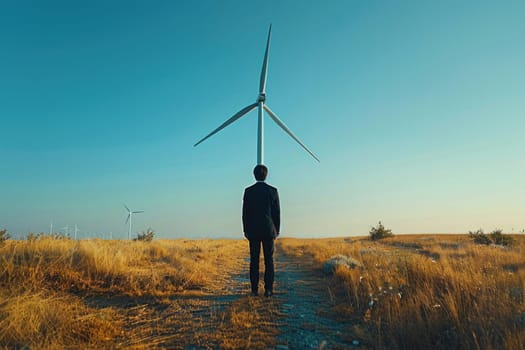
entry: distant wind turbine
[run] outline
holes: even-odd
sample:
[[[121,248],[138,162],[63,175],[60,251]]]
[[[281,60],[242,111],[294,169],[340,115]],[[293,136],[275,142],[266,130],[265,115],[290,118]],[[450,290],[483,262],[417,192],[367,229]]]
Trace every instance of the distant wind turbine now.
[[[50,225],[50,236],[54,235],[53,234],[53,223],[51,220]]]
[[[128,215],[125,223],[127,224],[129,221],[128,239],[128,240],[131,239],[131,235],[132,221],[132,214],[141,213],[145,212],[143,211],[132,211],[124,204],[125,209],[128,211]]]
[[[75,224],[74,231],[74,239],[77,240],[77,234],[79,230],[77,224]]]
[[[319,160],[294,134],[277,116],[265,103],[266,99],[266,86],[268,62],[272,25],[270,25],[262,69],[260,79],[259,93],[257,97],[256,102],[249,105],[242,109],[209,134],[195,144],[194,147],[198,145],[210,137],[250,112],[258,106],[258,121],[257,154],[257,164],[264,164],[264,111],[266,111],[272,120],[292,138],[307,152],[315,159],[319,162]]]
[[[67,225],[64,227],[62,227],[62,230],[65,230],[65,236],[67,237],[69,234],[69,226]]]

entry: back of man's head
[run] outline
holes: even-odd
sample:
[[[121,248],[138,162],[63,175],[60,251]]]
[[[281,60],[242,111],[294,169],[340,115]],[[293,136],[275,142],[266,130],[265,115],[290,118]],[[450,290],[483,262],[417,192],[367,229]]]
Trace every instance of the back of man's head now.
[[[268,173],[268,168],[264,165],[261,164],[256,166],[255,167],[253,171],[254,176],[257,181],[265,181],[266,178]]]

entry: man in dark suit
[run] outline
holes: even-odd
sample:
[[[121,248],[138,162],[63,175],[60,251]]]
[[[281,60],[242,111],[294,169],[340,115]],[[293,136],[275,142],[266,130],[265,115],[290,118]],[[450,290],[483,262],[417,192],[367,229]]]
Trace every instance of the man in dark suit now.
[[[250,274],[251,290],[253,295],[258,295],[259,273],[259,263],[261,244],[263,248],[265,270],[264,277],[265,291],[264,295],[268,297],[273,295],[274,269],[273,255],[274,251],[274,241],[280,232],[280,209],[278,192],[276,188],[269,185],[264,182],[268,173],[267,167],[263,165],[258,165],[254,168],[253,173],[257,182],[253,185],[245,189],[243,200],[243,210],[242,215],[244,236],[249,240],[250,246]]]

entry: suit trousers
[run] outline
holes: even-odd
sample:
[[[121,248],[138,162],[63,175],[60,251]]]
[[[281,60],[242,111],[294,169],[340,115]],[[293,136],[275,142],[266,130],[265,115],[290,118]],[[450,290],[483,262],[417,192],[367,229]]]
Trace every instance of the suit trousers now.
[[[269,240],[250,240],[250,279],[252,292],[258,292],[259,276],[259,271],[260,249],[262,244],[263,249],[264,261],[265,266],[264,281],[266,291],[273,291],[274,275],[274,263],[273,259],[274,247],[274,239]]]

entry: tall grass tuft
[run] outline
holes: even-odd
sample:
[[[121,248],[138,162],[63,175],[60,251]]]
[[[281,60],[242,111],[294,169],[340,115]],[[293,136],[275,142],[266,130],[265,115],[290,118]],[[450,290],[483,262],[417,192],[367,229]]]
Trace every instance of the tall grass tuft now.
[[[5,242],[6,240],[10,239],[10,236],[6,229],[1,229],[0,232],[0,246],[2,246]]]
[[[95,313],[83,304],[79,298],[68,296],[63,296],[47,291],[42,291],[37,293],[29,292],[7,296],[3,295],[0,298],[0,343],[8,348],[64,348],[75,346],[91,347],[97,345],[101,345],[120,334],[121,325],[111,312],[111,310],[103,310]]]

